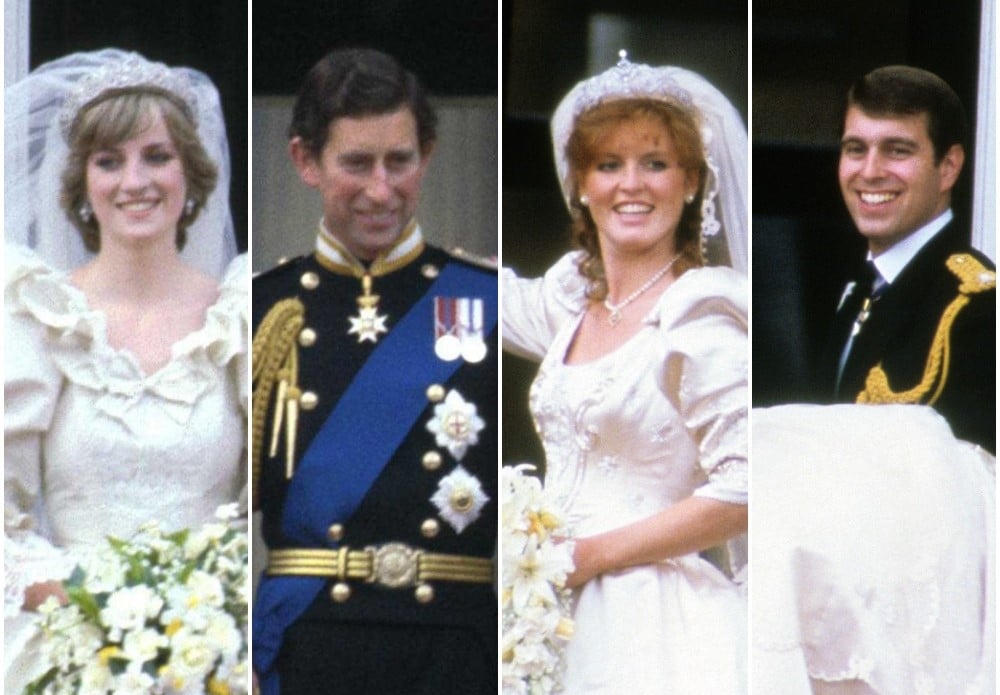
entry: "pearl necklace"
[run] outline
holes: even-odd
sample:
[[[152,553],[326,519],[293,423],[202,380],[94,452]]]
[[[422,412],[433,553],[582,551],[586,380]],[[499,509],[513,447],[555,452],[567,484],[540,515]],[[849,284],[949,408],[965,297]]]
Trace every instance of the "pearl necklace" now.
[[[613,328],[620,322],[622,317],[621,312],[624,308],[653,286],[656,282],[666,274],[680,257],[679,252],[662,268],[653,275],[649,280],[618,304],[613,304],[607,296],[602,303],[609,312],[608,321]]]

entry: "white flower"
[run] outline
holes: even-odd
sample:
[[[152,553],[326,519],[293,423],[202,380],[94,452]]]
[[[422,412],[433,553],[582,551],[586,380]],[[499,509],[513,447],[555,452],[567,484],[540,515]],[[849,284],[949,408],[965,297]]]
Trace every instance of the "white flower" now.
[[[89,554],[84,560],[82,565],[86,578],[84,587],[92,593],[109,593],[124,583],[127,570],[127,566],[120,556],[110,548],[103,547],[96,552]]]
[[[224,605],[225,593],[221,581],[216,577],[203,571],[193,571],[185,586],[189,591],[188,600],[188,608],[194,608],[203,605],[218,607]]]
[[[163,599],[157,595],[151,588],[145,585],[138,585],[131,587],[126,587],[112,593],[108,598],[107,606],[100,613],[102,622],[110,628],[109,633],[112,640],[120,639],[121,632],[142,629],[148,619],[156,617],[159,613],[163,606]]]
[[[91,661],[84,666],[81,672],[81,678],[79,695],[105,695],[111,689],[114,679],[111,671],[108,666],[97,661]]]
[[[478,415],[475,404],[465,401],[458,391],[450,390],[442,402],[435,406],[434,415],[426,426],[428,431],[435,435],[437,445],[448,449],[456,460],[461,460],[469,447],[478,443],[478,433],[485,427],[485,423]]]
[[[557,540],[556,534],[566,535],[565,522],[558,506],[552,503],[530,465],[503,468],[501,475],[501,545],[503,573],[501,579],[503,612],[502,665],[502,683],[504,695],[548,693],[561,687],[558,680],[565,641],[572,634],[572,622],[569,618],[569,592],[563,588],[567,573],[572,571],[572,543]]]
[[[436,492],[432,495],[431,500],[439,511],[440,516],[454,528],[457,533],[461,533],[467,526],[479,518],[482,509],[490,498],[484,493],[480,481],[460,465],[447,476],[440,480]]]
[[[140,630],[126,633],[122,642],[122,647],[125,657],[133,662],[143,663],[155,659],[160,648],[167,646],[168,642],[167,638],[155,629],[147,628]]]
[[[166,666],[166,671],[173,678],[179,679],[183,682],[194,681],[203,681],[213,668],[218,657],[218,651],[205,635],[192,632],[185,628],[181,628],[171,639],[171,654],[170,659]]]
[[[119,675],[114,680],[114,687],[113,691],[114,695],[149,695],[152,691],[155,682],[151,676],[141,670],[140,666],[136,664],[129,664],[125,671]]]
[[[237,626],[236,621],[231,615],[216,610],[209,618],[204,633],[206,637],[219,651],[224,657],[235,658],[239,654],[242,644],[242,636]]]
[[[112,539],[81,563],[69,605],[59,607],[53,600],[39,609],[39,625],[44,634],[39,655],[51,680],[43,688],[37,679],[31,685],[44,695],[98,695],[138,693],[162,695],[203,695],[209,687],[226,689],[234,695],[246,694],[248,668],[247,659],[248,540],[245,532],[235,532],[222,523],[213,522],[195,529],[167,534],[155,523],[148,524],[128,540]],[[189,556],[191,538],[202,548]],[[164,663],[152,677],[153,663]],[[96,616],[90,611],[92,606],[100,606]]]

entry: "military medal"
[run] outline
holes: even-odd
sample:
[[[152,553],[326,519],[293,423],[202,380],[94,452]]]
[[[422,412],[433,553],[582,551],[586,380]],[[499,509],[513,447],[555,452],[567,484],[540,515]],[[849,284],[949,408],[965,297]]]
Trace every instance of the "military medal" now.
[[[434,318],[435,340],[434,347],[435,353],[441,360],[449,362],[458,359],[462,351],[461,341],[458,335],[459,328],[458,319],[458,300],[447,297],[434,297]]]
[[[483,325],[484,303],[480,298],[463,298],[435,297],[435,354],[444,361],[452,361],[462,357],[466,362],[477,363],[485,358],[487,350],[483,335]]]
[[[358,306],[358,315],[349,317],[350,327],[347,335],[357,335],[359,343],[366,341],[377,342],[378,335],[389,332],[385,324],[388,316],[378,314],[378,304],[380,297],[372,293],[372,276],[367,273],[362,276],[362,286],[363,294],[357,298]]]
[[[486,355],[487,350],[483,335],[483,320],[484,304],[482,299],[477,298],[469,299],[459,300],[462,310],[460,314],[461,318],[460,330],[461,334],[462,356],[467,362],[477,363],[483,360]]]

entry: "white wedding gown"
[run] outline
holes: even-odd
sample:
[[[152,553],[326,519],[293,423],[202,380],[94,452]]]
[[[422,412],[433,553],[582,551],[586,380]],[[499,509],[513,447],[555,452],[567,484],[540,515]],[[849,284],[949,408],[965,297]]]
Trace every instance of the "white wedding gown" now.
[[[206,312],[205,324],[172,346],[171,361],[154,373],[145,375],[132,354],[112,348],[107,341],[104,315],[89,308],[85,296],[68,282],[67,275],[52,270],[30,252],[10,245],[6,251],[5,304],[5,451],[5,692],[18,693],[37,673],[35,614],[19,611],[26,587],[38,581],[66,578],[80,554],[109,535],[128,538],[143,522],[156,521],[166,529],[184,528],[210,520],[219,504],[246,502],[246,456],[248,396],[247,311],[248,270],[245,256],[233,260],[221,284],[219,300]]]
[[[615,351],[587,364],[567,365],[563,362],[584,307],[583,284],[570,254],[557,263],[541,280],[521,280],[505,270],[502,300],[504,347],[533,358],[544,356],[530,395],[531,408],[546,452],[545,485],[564,506],[572,533],[580,538],[623,526],[658,512],[694,494],[738,503],[746,500],[747,345],[745,279],[723,267],[688,270],[665,291],[640,332]],[[746,692],[746,602],[739,586],[717,568],[696,554],[598,576],[574,593],[575,634],[567,645],[564,690],[571,694],[651,695],[664,693],[729,695]]]
[[[905,405],[797,406],[755,410],[753,414],[752,617],[752,678],[754,691],[775,695],[810,695],[815,692],[848,695],[995,695],[995,459],[981,448],[955,439],[946,421],[929,407]]]

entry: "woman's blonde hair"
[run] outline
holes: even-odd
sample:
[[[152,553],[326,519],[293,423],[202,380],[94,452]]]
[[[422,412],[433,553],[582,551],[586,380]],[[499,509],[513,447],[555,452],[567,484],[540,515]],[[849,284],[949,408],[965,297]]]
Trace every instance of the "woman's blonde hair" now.
[[[116,146],[140,134],[150,126],[157,113],[161,114],[173,144],[178,152],[186,180],[187,196],[194,204],[189,213],[186,206],[177,224],[176,245],[180,250],[186,242],[186,230],[195,220],[216,186],[219,171],[202,144],[195,124],[184,107],[169,93],[146,87],[138,87],[122,90],[112,90],[82,109],[75,119],[68,136],[69,156],[61,178],[60,204],[72,223],[81,233],[86,248],[93,253],[100,250],[99,226],[95,217],[85,220],[79,213],[87,198],[87,160],[95,151]]]
[[[587,207],[580,202],[580,181],[598,157],[598,148],[611,131],[623,125],[646,120],[662,125],[670,135],[681,167],[696,174],[698,184],[694,201],[685,206],[676,231],[675,246],[681,257],[674,266],[674,272],[679,274],[690,268],[703,266],[700,237],[702,188],[707,172],[707,165],[699,125],[689,110],[671,102],[645,98],[614,100],[597,105],[577,117],[566,147],[571,185],[570,207],[573,220],[571,229],[574,243],[585,252],[579,263],[579,270],[589,283],[588,297],[595,300],[605,299],[607,289],[596,224]]]

